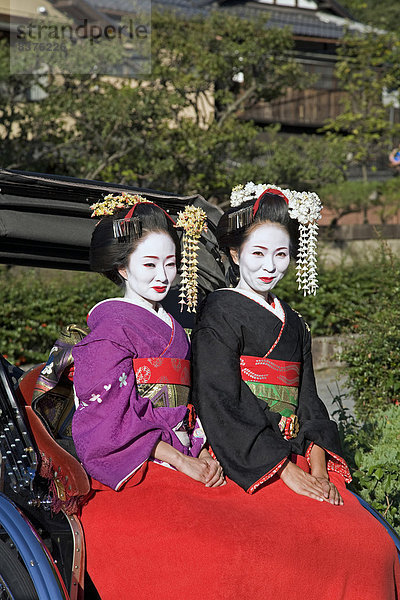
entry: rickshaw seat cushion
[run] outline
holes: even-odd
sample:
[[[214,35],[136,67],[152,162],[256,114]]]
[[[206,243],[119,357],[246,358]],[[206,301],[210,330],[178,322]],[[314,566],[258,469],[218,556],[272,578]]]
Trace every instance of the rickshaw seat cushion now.
[[[56,386],[50,394],[45,394],[37,400],[33,400],[34,392],[37,380],[45,364],[45,362],[34,367],[25,373],[20,379],[18,385],[18,392],[25,405],[31,406],[32,410],[38,415],[46,429],[59,445],[76,459],[79,460],[76,451],[72,436],[71,426],[72,416],[75,409],[74,403],[72,383],[68,382],[67,386],[64,385]],[[54,392],[59,393],[58,397],[54,397]],[[63,378],[64,382],[67,378]]]
[[[33,434],[40,453],[41,463],[40,476],[49,477],[49,473],[45,472],[51,470],[58,492],[64,488],[66,497],[83,496],[89,493],[90,489],[90,483],[88,475],[81,464],[74,457],[61,447],[49,433],[40,418],[34,411],[31,406],[26,406],[26,414]]]
[[[34,388],[38,377],[44,366],[44,363],[34,367],[25,373],[19,381],[18,390],[19,396],[24,401],[26,414],[37,446],[40,454],[41,463],[40,472],[42,476],[59,482],[57,489],[57,493],[62,492],[63,487],[66,496],[71,497],[83,496],[89,493],[90,489],[90,483],[88,475],[79,461],[61,446],[54,438],[48,430],[39,416],[36,414],[31,405]]]
[[[30,406],[32,402],[33,393],[37,379],[46,363],[42,363],[33,367],[24,373],[20,379],[19,379],[17,391],[22,398],[26,406]]]

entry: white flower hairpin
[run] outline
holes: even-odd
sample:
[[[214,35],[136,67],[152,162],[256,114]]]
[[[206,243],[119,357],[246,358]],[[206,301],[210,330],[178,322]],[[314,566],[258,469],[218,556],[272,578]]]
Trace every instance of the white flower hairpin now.
[[[231,207],[240,207],[244,202],[257,200],[265,190],[275,191],[287,201],[289,216],[299,222],[299,245],[296,266],[298,288],[304,291],[304,295],[311,294],[315,295],[318,287],[317,264],[317,243],[318,227],[317,222],[321,217],[322,204],[317,194],[313,192],[299,192],[287,189],[283,189],[271,184],[257,184],[249,182],[244,185],[239,185],[233,188],[231,194]]]

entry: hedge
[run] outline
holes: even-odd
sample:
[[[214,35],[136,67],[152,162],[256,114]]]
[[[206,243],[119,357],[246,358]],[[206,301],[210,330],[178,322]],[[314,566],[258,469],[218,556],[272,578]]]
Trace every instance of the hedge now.
[[[97,302],[107,297],[119,295],[120,291],[109,281],[96,274],[75,272],[53,271],[44,269],[12,268],[2,267],[0,271],[0,351],[16,364],[33,363],[44,360],[58,334],[60,328],[71,322],[84,323],[89,309]],[[276,293],[305,317],[314,336],[333,335],[351,331],[356,333],[370,315],[370,306],[376,306],[381,299],[387,297],[387,290],[393,287],[393,274],[387,267],[388,257],[383,253],[375,262],[352,266],[341,265],[333,269],[320,268],[320,287],[316,296],[305,297],[298,292],[293,268],[276,288]]]

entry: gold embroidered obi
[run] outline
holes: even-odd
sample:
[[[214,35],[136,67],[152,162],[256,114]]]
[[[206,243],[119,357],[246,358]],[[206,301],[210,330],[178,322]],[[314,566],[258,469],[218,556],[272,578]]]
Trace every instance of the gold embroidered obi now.
[[[286,440],[297,436],[298,429],[298,422],[296,414],[298,403],[298,392],[301,362],[284,361],[260,357],[242,355],[240,359],[241,377],[251,390],[255,396],[266,403],[271,411],[282,415],[279,427]]]

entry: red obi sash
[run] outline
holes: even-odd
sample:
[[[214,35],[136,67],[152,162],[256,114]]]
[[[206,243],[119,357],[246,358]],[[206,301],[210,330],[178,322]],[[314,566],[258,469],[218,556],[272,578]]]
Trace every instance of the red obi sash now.
[[[180,385],[190,386],[190,360],[174,358],[158,357],[156,358],[141,358],[133,359],[133,366],[135,373],[137,384],[160,383]]]
[[[263,383],[295,387],[299,387],[300,370],[301,362],[291,362],[259,357],[241,355],[240,360],[241,376],[244,381],[253,381]]]

